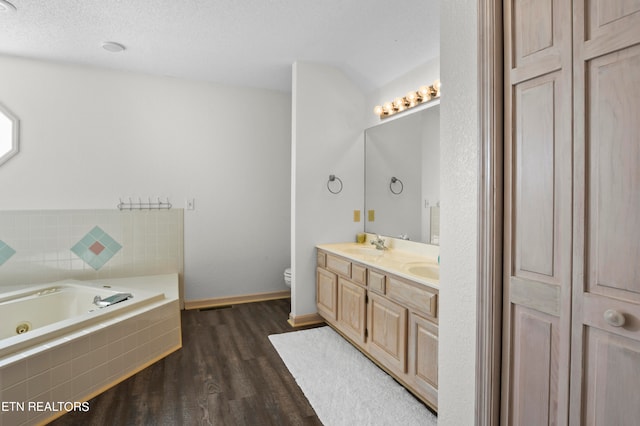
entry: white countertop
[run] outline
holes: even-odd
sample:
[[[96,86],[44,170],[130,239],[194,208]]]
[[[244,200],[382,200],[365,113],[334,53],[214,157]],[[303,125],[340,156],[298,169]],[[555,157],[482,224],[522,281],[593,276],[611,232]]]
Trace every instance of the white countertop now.
[[[419,253],[392,248],[382,250],[378,250],[367,242],[362,244],[353,242],[345,243],[318,244],[317,248],[349,259],[367,266],[384,271],[421,284],[436,288],[439,288],[439,266],[435,258]]]

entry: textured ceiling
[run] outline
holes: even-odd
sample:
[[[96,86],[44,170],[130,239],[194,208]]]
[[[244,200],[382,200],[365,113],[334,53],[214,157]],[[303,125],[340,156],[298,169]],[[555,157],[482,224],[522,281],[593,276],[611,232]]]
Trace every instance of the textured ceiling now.
[[[83,64],[228,84],[291,91],[291,65],[296,60],[326,63],[339,67],[352,78],[366,91],[379,87],[421,64],[439,55],[439,0],[116,0],[8,0],[17,7],[15,12],[3,11],[0,1],[0,54]],[[103,41],[114,41],[127,46],[122,53],[109,53],[101,48]]]

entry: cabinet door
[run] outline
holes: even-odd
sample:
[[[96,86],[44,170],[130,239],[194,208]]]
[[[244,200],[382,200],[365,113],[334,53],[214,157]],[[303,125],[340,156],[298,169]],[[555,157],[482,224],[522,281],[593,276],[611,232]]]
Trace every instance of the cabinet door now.
[[[337,275],[322,268],[317,268],[317,305],[318,313],[326,319],[332,321],[336,321],[337,309]]]
[[[389,300],[382,296],[369,292],[368,313],[368,347],[370,354],[381,362],[384,366],[397,373],[402,374],[406,373],[407,333],[407,309]]]
[[[433,408],[437,408],[438,368],[438,326],[424,318],[412,312],[409,315],[408,361],[408,368],[409,380],[412,384],[415,390],[432,404]]]
[[[342,332],[355,342],[363,344],[365,340],[366,322],[366,289],[340,277],[338,283],[338,326]]]

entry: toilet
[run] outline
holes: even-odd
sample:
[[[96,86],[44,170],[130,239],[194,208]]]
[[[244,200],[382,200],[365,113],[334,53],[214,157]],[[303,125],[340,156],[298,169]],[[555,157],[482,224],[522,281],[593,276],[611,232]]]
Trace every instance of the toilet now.
[[[284,280],[287,287],[291,288],[291,268],[286,268],[284,272]]]

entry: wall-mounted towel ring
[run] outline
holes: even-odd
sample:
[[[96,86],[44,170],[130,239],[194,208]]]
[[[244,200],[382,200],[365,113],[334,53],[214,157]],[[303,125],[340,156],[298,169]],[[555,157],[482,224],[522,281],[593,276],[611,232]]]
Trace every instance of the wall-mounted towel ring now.
[[[343,184],[340,178],[339,178],[334,175],[330,175],[327,184],[327,189],[333,194],[337,194],[341,192],[343,188]],[[336,180],[339,184],[339,189],[335,190],[337,191],[332,190],[330,186],[331,182],[335,182]]]
[[[397,195],[403,192],[403,188],[404,189],[402,181],[394,176],[393,178],[392,176],[389,186],[390,190],[392,193]],[[399,191],[394,191],[393,186],[393,185],[397,183],[401,184],[400,185],[400,187]]]

